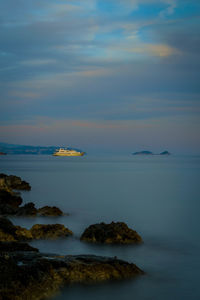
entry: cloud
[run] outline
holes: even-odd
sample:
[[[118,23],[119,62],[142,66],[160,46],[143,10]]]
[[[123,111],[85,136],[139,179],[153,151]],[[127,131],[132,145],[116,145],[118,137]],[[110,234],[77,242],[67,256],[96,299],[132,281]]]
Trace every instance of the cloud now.
[[[200,25],[197,6],[196,1],[148,0],[99,1],[95,0],[77,1],[70,1],[52,0],[46,1],[32,0],[28,1],[22,0],[16,1],[8,0],[0,2],[0,11],[1,23],[0,31],[1,47],[0,54],[1,124],[7,126],[19,125],[16,135],[22,139],[24,134],[29,138],[23,122],[28,119],[35,124],[29,124],[31,135],[37,140],[37,132],[41,132],[41,142],[44,132],[33,121],[44,111],[42,125],[50,141],[50,131],[57,126],[64,134],[66,125],[72,126],[75,136],[79,137],[82,129],[87,137],[93,136],[96,129],[103,140],[103,131],[112,131],[117,137],[117,122],[126,133],[142,128],[142,122],[152,128],[154,119],[163,118],[182,117],[188,125],[187,118],[195,118],[199,113],[199,96],[200,92],[199,81]],[[45,117],[55,120],[51,126]],[[11,137],[11,131],[16,129],[10,127],[9,136]],[[6,133],[7,127],[1,127]],[[59,120],[66,123],[59,125]],[[144,130],[148,131],[144,124]],[[182,126],[186,129],[182,121]]]

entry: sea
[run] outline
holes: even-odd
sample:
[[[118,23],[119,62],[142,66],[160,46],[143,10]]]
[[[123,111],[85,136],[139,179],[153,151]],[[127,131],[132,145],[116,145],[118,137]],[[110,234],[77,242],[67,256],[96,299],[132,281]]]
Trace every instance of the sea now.
[[[137,156],[129,155],[113,156],[109,155],[96,156],[88,155],[81,157],[57,157],[42,155],[9,155],[0,157],[0,172],[19,176],[30,183],[32,187],[31,191],[21,193],[25,203],[34,202],[37,208],[47,205],[57,206],[67,214],[61,217],[11,217],[13,224],[29,228],[36,224],[51,224],[58,223],[63,224],[75,234],[71,237],[56,240],[46,240],[32,241],[30,244],[45,253],[55,253],[64,255],[83,254],[90,254],[113,257],[137,264],[141,269],[145,271],[145,275],[129,280],[89,285],[74,285],[66,287],[51,299],[56,300],[102,300],[130,300],[200,300],[200,156]],[[104,245],[92,244],[80,241],[80,236],[89,225],[101,222],[109,223],[113,221],[126,222],[129,227],[135,230],[142,236],[144,243],[140,245]]]

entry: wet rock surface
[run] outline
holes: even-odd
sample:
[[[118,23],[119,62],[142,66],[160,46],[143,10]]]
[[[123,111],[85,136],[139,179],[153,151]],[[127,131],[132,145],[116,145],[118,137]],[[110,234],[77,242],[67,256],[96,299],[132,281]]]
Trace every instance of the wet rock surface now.
[[[32,235],[29,230],[26,229],[19,226],[15,226],[11,221],[6,218],[2,218],[1,216],[0,221],[0,241],[6,242],[7,241],[25,241],[30,240],[32,239]]]
[[[73,234],[72,231],[65,227],[64,225],[60,224],[46,224],[48,225],[40,224],[35,224],[30,230],[31,233],[33,237],[33,239],[55,239],[61,237],[65,237],[69,236]]]
[[[11,189],[21,190],[25,190],[30,191],[31,189],[31,187],[29,183],[23,180],[19,177],[18,176],[2,174],[1,172],[0,177],[1,183],[0,187],[3,183],[4,186],[6,186]]]
[[[12,191],[0,189],[0,206],[2,210],[4,206],[7,207],[11,207],[9,208],[14,209],[16,210],[22,202],[22,198],[17,194],[12,192]]]
[[[4,174],[0,174],[0,214],[3,215],[12,215],[16,214],[19,207],[22,203],[22,199],[19,193],[13,191],[13,189],[27,190],[31,190],[30,185],[19,177],[11,175],[9,176]]]
[[[16,300],[27,299],[31,300],[40,299],[44,299],[53,295],[57,290],[65,285],[76,283],[81,283],[88,284],[112,280],[128,279],[145,273],[134,264],[113,258],[89,255],[63,256],[44,254],[33,252],[19,252],[11,253],[1,253],[0,258],[0,294],[3,299],[9,299]]]
[[[7,241],[27,241],[35,239],[54,239],[62,237],[67,237],[73,234],[72,231],[67,228],[63,225],[61,224],[49,224],[45,225],[41,224],[36,224],[29,230],[20,226],[15,226],[11,221],[6,218],[0,218],[0,241],[6,242]]]
[[[44,206],[44,207],[38,209],[37,211],[38,215],[43,216],[62,216],[63,214],[63,212],[58,208],[54,206],[52,207],[48,206]]]
[[[81,236],[81,240],[89,242],[97,243],[114,244],[134,244],[142,243],[142,239],[139,234],[135,231],[129,228],[125,223],[121,222],[113,222],[109,224],[102,223],[91,225],[85,230]]]

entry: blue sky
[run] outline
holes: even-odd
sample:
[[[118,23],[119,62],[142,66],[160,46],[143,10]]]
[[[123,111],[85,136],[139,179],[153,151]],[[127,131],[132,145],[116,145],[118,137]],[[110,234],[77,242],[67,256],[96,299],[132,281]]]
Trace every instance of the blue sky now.
[[[200,66],[200,2],[192,0],[87,0],[83,1],[77,0],[42,0],[2,0],[0,4],[0,136],[0,142],[39,145],[68,145],[81,148],[88,152],[97,150],[128,153],[135,150],[146,149],[157,151],[167,149],[175,153],[200,153],[200,141],[199,137],[200,127],[200,86],[199,82]]]

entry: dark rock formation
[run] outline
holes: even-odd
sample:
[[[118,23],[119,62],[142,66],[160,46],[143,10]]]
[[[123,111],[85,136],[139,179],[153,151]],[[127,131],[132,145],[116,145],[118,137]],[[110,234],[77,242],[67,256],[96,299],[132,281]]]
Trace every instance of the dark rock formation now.
[[[20,242],[1,242],[0,240],[0,253],[7,252],[25,251],[32,251],[36,252],[40,251],[38,249],[33,247],[26,243]]]
[[[152,155],[154,154],[150,151],[141,151],[133,153],[133,155]]]
[[[22,178],[16,176],[3,174],[1,172],[0,177],[0,215],[6,215],[29,216],[37,216],[35,215],[44,216],[62,216],[63,212],[58,208],[54,206],[53,207],[47,206],[41,207],[43,208],[36,209],[34,203],[31,202],[24,205],[25,206],[19,206],[21,205],[23,200],[19,194],[19,193],[14,192],[13,189],[24,190],[29,190],[31,189],[30,184],[20,179]]]
[[[0,220],[0,241],[6,242],[7,241],[26,241],[34,239],[55,239],[61,237],[66,237],[73,234],[70,230],[63,225],[59,224],[47,224],[49,225],[37,224],[35,225],[29,230],[25,228],[18,226],[13,225],[11,221],[6,218],[1,217]]]
[[[90,255],[62,256],[50,255],[33,252],[20,253],[0,254],[0,294],[3,299],[21,300],[25,299],[34,300],[38,300],[48,298],[57,292],[59,288],[72,283],[83,283],[88,284],[111,280],[116,280],[134,277],[145,273],[134,264],[128,263],[124,261],[113,258],[100,257]]]
[[[109,224],[102,223],[89,226],[84,232],[81,237],[81,240],[89,242],[97,243],[114,244],[126,244],[141,243],[142,239],[137,232],[129,228],[128,227],[125,223],[121,222],[113,222]]]
[[[2,182],[3,180],[5,184],[8,188],[12,189],[21,190],[27,190],[27,191],[31,190],[31,187],[29,183],[25,181],[23,181],[20,177],[12,175],[0,174],[0,178]]]
[[[21,180],[21,178],[13,175],[8,176],[4,174],[0,174],[0,215],[15,215],[17,212],[19,207],[22,203],[22,199],[19,193],[14,192],[13,189],[21,189],[30,190],[30,185],[26,182]]]
[[[37,211],[38,215],[43,216],[62,216],[63,214],[63,212],[58,208],[54,206],[52,207],[48,206],[44,206],[44,207],[38,209]]]
[[[35,207],[34,203],[30,202],[31,203],[28,203],[23,206],[18,208],[15,214],[19,216],[36,216],[37,214],[37,209]]]
[[[9,241],[25,241],[33,239],[31,232],[28,230],[19,226],[15,226],[11,221],[6,218],[2,218],[1,216],[0,221],[0,241],[4,241],[2,242]]]
[[[35,224],[30,230],[31,233],[33,237],[33,239],[55,239],[61,237],[65,237],[73,234],[72,231],[71,231],[63,225],[59,224],[50,224],[46,225],[40,224]]]
[[[11,206],[11,207],[16,209],[17,207],[18,209],[19,205],[21,205],[22,202],[22,198],[18,195],[12,192],[13,191],[9,191],[1,189],[0,190],[0,206],[7,205]]]

